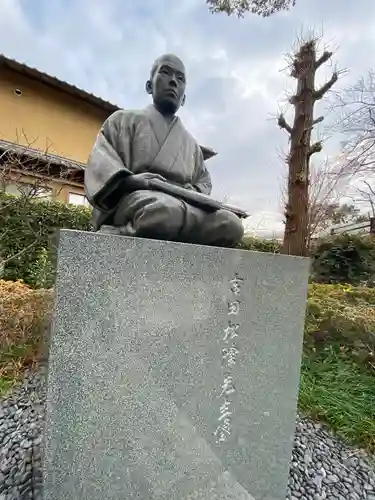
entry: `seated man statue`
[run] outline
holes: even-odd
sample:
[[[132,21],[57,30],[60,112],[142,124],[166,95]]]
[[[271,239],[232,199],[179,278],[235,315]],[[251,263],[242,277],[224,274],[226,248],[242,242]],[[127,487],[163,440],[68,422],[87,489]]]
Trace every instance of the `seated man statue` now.
[[[164,55],[155,61],[145,90],[152,96],[153,104],[140,111],[117,110],[103,124],[89,158],[85,174],[85,193],[93,209],[94,229],[113,234],[219,246],[234,246],[243,237],[243,227],[240,217],[233,212],[222,208],[214,209],[189,203],[188,199],[171,194],[166,190],[156,190],[150,186],[156,181],[165,186],[176,186],[192,192],[210,195],[212,187],[210,176],[205,166],[201,148],[175,115],[185,101],[186,74],[184,66],[180,59],[172,55]]]

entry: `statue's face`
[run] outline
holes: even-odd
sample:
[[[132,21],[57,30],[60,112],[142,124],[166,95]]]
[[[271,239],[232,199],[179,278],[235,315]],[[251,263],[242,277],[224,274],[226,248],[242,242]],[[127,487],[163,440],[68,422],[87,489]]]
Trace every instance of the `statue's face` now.
[[[152,82],[152,91],[153,99],[155,104],[161,112],[170,113],[175,113],[183,103],[185,95],[186,80],[185,73],[185,69],[182,62],[177,57],[171,56],[166,56],[160,60],[153,76]]]

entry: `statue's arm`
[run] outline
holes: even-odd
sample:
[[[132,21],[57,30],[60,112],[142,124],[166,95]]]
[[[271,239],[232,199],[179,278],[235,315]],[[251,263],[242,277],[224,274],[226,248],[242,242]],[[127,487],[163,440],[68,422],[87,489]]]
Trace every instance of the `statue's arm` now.
[[[196,157],[195,173],[193,181],[193,188],[197,191],[210,196],[212,190],[212,186],[211,177],[207,169],[203,158],[203,154],[199,146],[197,144],[195,159]]]
[[[90,154],[85,172],[85,190],[87,198],[92,205],[100,210],[105,212],[113,210],[118,204],[124,195],[126,182],[129,174],[126,163],[128,154],[127,153],[130,149],[131,137],[130,128],[125,111],[116,111],[105,121],[100,130],[92,150]],[[121,142],[121,154],[119,148],[120,140]]]

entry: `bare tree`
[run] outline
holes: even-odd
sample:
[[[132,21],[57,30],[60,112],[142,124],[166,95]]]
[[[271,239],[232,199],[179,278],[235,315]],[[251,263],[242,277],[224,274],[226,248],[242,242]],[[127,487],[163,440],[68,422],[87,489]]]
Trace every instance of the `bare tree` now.
[[[348,187],[348,179],[344,172],[338,172],[330,163],[327,159],[319,164],[310,164],[309,169],[308,210],[307,221],[308,219],[307,244],[307,248],[310,248],[312,239],[332,224],[332,214],[336,207],[340,206],[340,200],[346,192]],[[282,206],[284,210],[288,200],[288,175],[285,175],[282,181],[281,198]]]
[[[309,248],[311,243],[311,239],[327,228],[332,222],[332,211],[340,204],[340,200],[345,193],[348,187],[348,179],[344,172],[340,172],[335,168],[332,167],[328,161],[323,162],[320,166],[310,165],[310,174],[308,194],[309,198],[308,217],[308,238],[307,247]]]
[[[370,217],[375,217],[375,183],[373,180],[372,186],[369,181],[363,180],[364,187],[362,188],[357,187],[356,189],[360,197],[359,200],[360,202],[364,202],[369,209],[370,209],[370,214],[369,212]]]
[[[339,166],[352,176],[361,176],[375,173],[375,71],[371,69],[365,78],[362,77],[355,85],[336,95],[334,100],[333,107],[337,114],[336,130],[344,134],[345,140],[343,144],[343,149],[338,159]]]
[[[314,118],[314,107],[317,101],[321,100],[337,81],[339,75],[338,71],[334,71],[329,81],[319,88],[315,89],[315,79],[317,70],[332,58],[332,52],[324,51],[319,57],[317,51],[317,38],[312,38],[307,41],[302,41],[294,54],[290,56],[291,76],[297,80],[297,86],[296,93],[290,97],[289,101],[294,107],[294,118],[292,126],[287,121],[282,113],[278,118],[278,125],[290,135],[290,149],[286,159],[288,167],[288,197],[285,209],[285,229],[282,253],[302,256],[306,255],[309,241],[309,202],[310,160],[313,154],[322,151],[322,141],[312,142],[312,131],[315,125],[323,121],[323,116]]]
[[[295,6],[297,0],[205,0],[209,7],[210,12],[215,13],[226,13],[228,16],[233,14],[239,17],[243,17],[245,13],[249,12],[264,17],[268,17],[273,14],[280,11],[286,11]]]

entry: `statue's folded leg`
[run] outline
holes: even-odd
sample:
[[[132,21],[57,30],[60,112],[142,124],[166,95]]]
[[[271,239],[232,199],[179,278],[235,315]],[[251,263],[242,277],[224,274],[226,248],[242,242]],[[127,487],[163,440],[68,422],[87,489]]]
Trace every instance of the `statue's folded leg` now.
[[[244,232],[243,224],[238,216],[231,212],[223,209],[212,212],[207,212],[196,207],[188,205],[187,209],[185,226],[182,235],[182,241],[186,241],[199,244],[231,247],[236,245],[242,239]]]
[[[113,218],[113,226],[103,226],[100,231],[118,235],[141,237],[207,245],[226,246],[233,246],[242,239],[244,230],[241,220],[234,214],[226,210],[220,210],[213,212],[207,212],[165,193],[147,190],[138,190],[125,197],[120,204]]]
[[[132,193],[125,197],[120,204],[113,219],[113,225],[118,234],[123,235],[168,240],[178,240],[179,236],[184,224],[186,208],[184,203],[172,196],[161,192],[146,190],[140,190]]]

